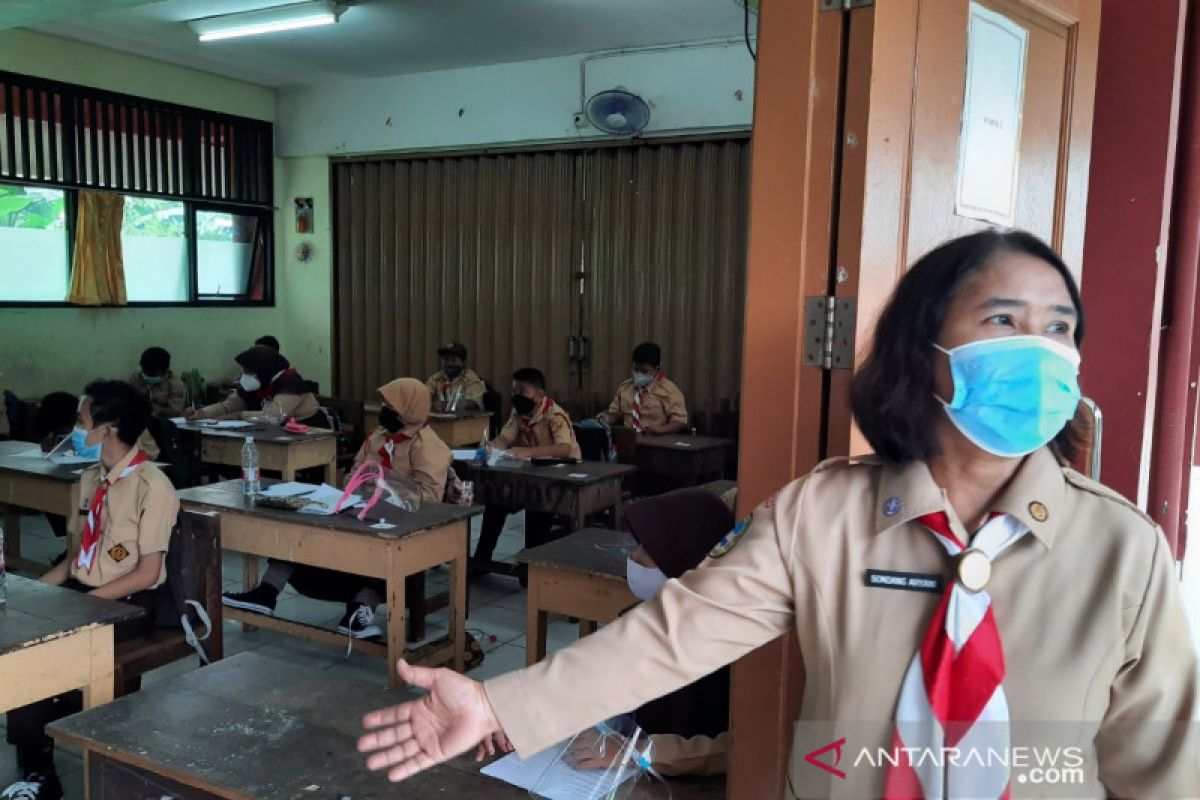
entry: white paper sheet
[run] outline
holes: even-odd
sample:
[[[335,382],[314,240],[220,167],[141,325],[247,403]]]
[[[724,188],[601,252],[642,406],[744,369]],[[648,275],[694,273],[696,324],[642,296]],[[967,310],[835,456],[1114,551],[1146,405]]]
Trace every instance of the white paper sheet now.
[[[567,765],[560,757],[569,742],[562,742],[543,751],[526,760],[520,758],[516,753],[512,753],[483,768],[481,773],[527,790],[538,789],[537,795],[552,800],[597,800],[613,789],[614,776],[603,770],[576,770]],[[633,776],[634,770],[625,770],[621,782]]]
[[[342,490],[327,484],[322,484],[304,498],[310,503],[299,510],[299,513],[326,516],[335,514],[335,508],[342,494]],[[361,497],[354,495],[347,499],[342,509],[359,507],[363,501]]]
[[[261,494],[271,497],[292,497],[312,492],[318,488],[318,485],[299,482],[284,482],[275,484],[263,489]]]
[[[188,421],[186,417],[173,417],[168,420],[177,425],[182,425],[187,423]]]
[[[205,422],[207,426],[219,429],[237,429],[251,427],[254,423],[244,420],[217,420],[210,424]]]
[[[14,455],[17,457],[36,458],[48,460],[55,464],[64,465],[92,464],[97,462],[98,458],[82,457],[71,454],[55,454],[46,459],[46,454],[42,453],[39,447],[33,445],[33,450],[25,450]]]
[[[452,451],[453,459],[460,461],[472,461],[475,457],[476,449],[453,449]]]

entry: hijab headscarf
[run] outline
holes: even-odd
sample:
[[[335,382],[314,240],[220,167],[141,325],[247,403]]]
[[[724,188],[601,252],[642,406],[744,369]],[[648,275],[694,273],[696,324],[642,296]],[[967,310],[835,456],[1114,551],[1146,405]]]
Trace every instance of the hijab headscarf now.
[[[399,416],[404,425],[400,432],[412,437],[427,423],[431,408],[431,396],[425,384],[413,378],[398,378],[377,389],[380,395]]]

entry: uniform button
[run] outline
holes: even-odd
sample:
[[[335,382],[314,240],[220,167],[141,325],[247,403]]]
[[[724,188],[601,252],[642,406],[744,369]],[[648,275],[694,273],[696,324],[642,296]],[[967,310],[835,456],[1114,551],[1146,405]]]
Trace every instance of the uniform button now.
[[[987,585],[991,572],[991,562],[985,553],[976,549],[969,549],[960,556],[957,567],[957,575],[959,583],[970,592],[979,592]]]
[[[1049,513],[1047,507],[1042,503],[1038,501],[1034,501],[1029,504],[1028,509],[1031,516],[1036,522],[1044,522],[1048,519]]]
[[[897,497],[893,497],[885,501],[883,508],[884,515],[890,517],[898,515],[903,508],[903,503],[901,499]]]

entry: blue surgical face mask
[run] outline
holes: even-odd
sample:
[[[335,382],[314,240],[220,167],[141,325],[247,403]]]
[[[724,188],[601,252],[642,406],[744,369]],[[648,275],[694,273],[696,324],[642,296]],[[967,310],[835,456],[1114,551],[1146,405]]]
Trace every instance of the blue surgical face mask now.
[[[165,376],[147,375],[144,371],[141,375],[143,382],[150,386],[156,386],[161,384],[165,380]]]
[[[72,447],[75,453],[79,457],[98,460],[100,458],[102,446],[99,442],[94,445],[88,446],[86,442],[89,432],[84,427],[76,425],[73,430],[71,436]]]
[[[632,379],[636,387],[643,388],[649,385],[655,379],[655,375],[638,372],[633,372]]]
[[[997,456],[1012,458],[1022,457],[1048,444],[1074,416],[1081,396],[1077,380],[1081,358],[1077,351],[1044,337],[1027,335],[980,340],[949,350],[933,345],[949,357],[955,393],[949,402],[941,400],[949,417],[963,435],[982,449]]]
[[[647,601],[655,597],[667,580],[665,574],[657,568],[646,567],[638,563],[631,558],[627,558],[627,582],[632,593],[641,600]]]

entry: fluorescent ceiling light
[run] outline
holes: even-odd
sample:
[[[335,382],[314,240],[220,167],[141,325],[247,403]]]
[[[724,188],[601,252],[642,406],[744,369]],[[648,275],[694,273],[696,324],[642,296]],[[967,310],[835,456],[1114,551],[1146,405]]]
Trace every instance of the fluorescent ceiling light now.
[[[201,42],[213,41],[328,25],[336,23],[344,9],[342,5],[324,0],[316,0],[251,11],[223,15],[194,20],[188,23],[189,27],[197,33]]]

